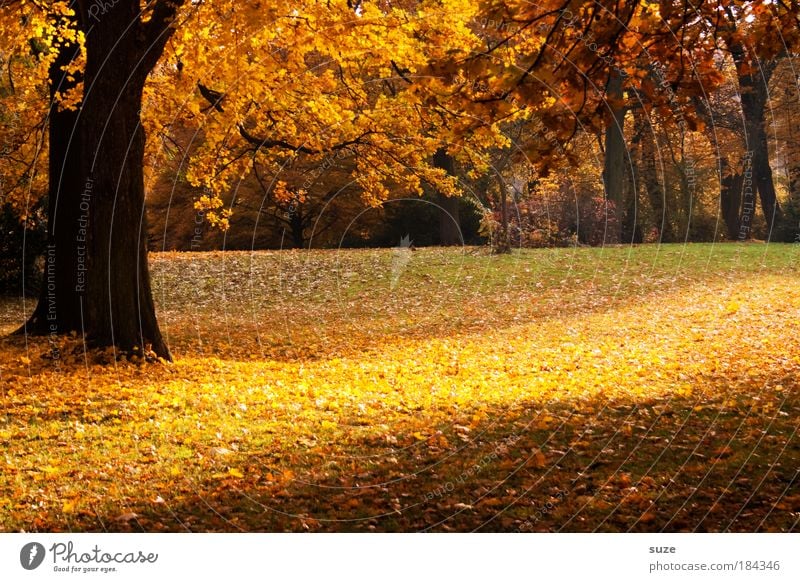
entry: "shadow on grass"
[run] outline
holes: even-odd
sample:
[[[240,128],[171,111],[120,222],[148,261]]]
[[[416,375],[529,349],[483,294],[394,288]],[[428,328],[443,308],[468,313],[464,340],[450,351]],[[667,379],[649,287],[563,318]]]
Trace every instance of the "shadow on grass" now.
[[[767,387],[782,383],[782,391],[762,390],[757,404],[732,406],[724,378],[713,379],[719,398],[702,402],[681,397],[629,402],[595,399],[578,403],[558,403],[543,409],[540,402],[520,402],[470,427],[454,424],[429,427],[429,436],[423,440],[395,425],[384,438],[354,439],[341,450],[325,452],[316,447],[286,451],[265,451],[245,444],[219,465],[218,475],[176,479],[172,487],[162,485],[127,500],[128,508],[121,521],[88,514],[70,519],[69,529],[97,531],[426,531],[544,532],[765,531],[797,531],[800,512],[800,443],[797,432],[800,409],[800,384],[780,375],[764,375],[761,384]],[[66,523],[55,515],[39,524],[38,530],[63,529]],[[358,419],[343,417],[340,423],[357,427]]]

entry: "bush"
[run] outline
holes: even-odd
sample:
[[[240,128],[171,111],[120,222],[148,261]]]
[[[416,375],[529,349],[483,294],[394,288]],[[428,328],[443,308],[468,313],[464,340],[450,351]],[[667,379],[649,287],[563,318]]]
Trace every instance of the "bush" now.
[[[776,226],[772,239],[775,242],[780,242],[795,243],[800,242],[800,197],[795,196],[787,199],[783,206],[783,219],[780,224]]]
[[[595,246],[617,242],[611,239],[611,233],[616,232],[618,218],[613,202],[605,200],[602,195],[594,195],[590,192],[574,192],[572,188],[563,185],[556,190],[547,193],[535,192],[528,198],[519,202],[515,205],[509,205],[509,246],[531,248],[572,246],[579,244]],[[499,233],[501,216],[499,210],[494,210],[483,219],[482,233]]]
[[[24,224],[7,204],[0,212],[0,294],[20,296],[24,293],[30,296],[37,295],[42,280],[43,264],[43,255],[46,243],[46,234],[45,219],[39,207]]]

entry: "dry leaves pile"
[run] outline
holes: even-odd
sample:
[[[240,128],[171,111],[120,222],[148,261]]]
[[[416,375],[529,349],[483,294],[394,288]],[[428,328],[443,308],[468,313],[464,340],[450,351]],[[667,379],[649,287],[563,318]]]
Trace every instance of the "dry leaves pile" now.
[[[78,338],[61,339],[61,356],[54,361],[47,339],[3,339],[0,363],[0,530],[385,531],[520,531],[797,530],[800,515],[800,379],[800,296],[796,246],[695,245],[691,246],[526,251],[495,258],[477,249],[419,250],[408,257],[395,250],[177,254],[156,254],[153,266],[160,317],[176,357],[174,365],[115,361],[112,351],[84,353]],[[2,318],[8,332],[22,317],[18,303],[5,303]]]

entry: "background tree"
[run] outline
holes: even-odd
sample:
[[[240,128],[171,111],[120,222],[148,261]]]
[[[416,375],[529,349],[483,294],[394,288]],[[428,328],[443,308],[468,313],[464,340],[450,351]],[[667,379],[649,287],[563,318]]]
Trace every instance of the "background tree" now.
[[[773,229],[782,224],[782,211],[777,197],[769,155],[768,138],[764,115],[769,98],[769,86],[771,77],[778,63],[777,58],[797,43],[797,7],[795,3],[778,3],[774,5],[745,1],[741,2],[705,2],[699,8],[709,32],[719,41],[721,47],[729,53],[735,67],[746,141],[747,163],[752,166],[753,178],[758,191],[763,215],[767,222],[768,238],[772,235]],[[753,204],[745,190],[740,229],[749,231]]]

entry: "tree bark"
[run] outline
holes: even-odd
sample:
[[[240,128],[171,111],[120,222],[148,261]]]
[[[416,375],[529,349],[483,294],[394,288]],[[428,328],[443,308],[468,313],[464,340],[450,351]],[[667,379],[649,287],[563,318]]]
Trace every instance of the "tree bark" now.
[[[634,139],[630,149],[630,163],[625,165],[625,177],[624,200],[625,206],[622,218],[622,231],[623,241],[632,244],[640,244],[644,241],[639,216],[639,202],[638,187],[640,183],[640,175],[637,152],[639,148],[639,142]]]
[[[786,169],[788,185],[788,201],[785,209],[784,224],[782,231],[783,242],[800,242],[800,138],[796,136],[790,116],[795,112],[800,98],[800,94],[795,84],[790,84],[790,99],[791,109],[787,108],[787,127],[788,133],[784,147],[786,148]]]
[[[615,220],[607,225],[607,243],[619,243],[622,239],[622,215],[624,208],[623,194],[625,174],[624,167],[625,150],[624,123],[626,111],[623,101],[623,77],[617,73],[612,72],[607,85],[606,94],[607,105],[610,114],[606,124],[604,143],[604,167],[602,175],[606,200],[613,204]]]
[[[438,204],[440,208],[439,232],[440,236],[440,244],[443,246],[459,246],[463,244],[463,240],[460,222],[459,199],[455,197],[446,196],[440,193],[438,195]],[[434,153],[433,160],[434,167],[444,169],[449,175],[454,176],[456,175],[454,159],[448,154],[444,148],[440,148]]]
[[[171,25],[183,0],[160,0],[153,4],[149,21],[142,24],[139,0],[119,0],[97,15],[97,5],[79,1],[72,4],[78,15],[76,21],[85,34],[86,62],[84,73],[84,98],[79,112],[55,112],[51,118],[50,193],[48,221],[51,245],[46,258],[45,284],[33,317],[24,327],[25,331],[59,333],[81,329],[91,346],[118,346],[123,352],[153,353],[168,360],[171,356],[156,321],[147,260],[143,169],[145,136],[139,119],[145,78],[155,66],[173,29]],[[51,95],[66,82],[57,63],[51,70]],[[58,55],[63,64],[75,57],[74,47],[67,47]]]
[[[81,309],[80,291],[85,275],[85,248],[81,240],[86,234],[86,216],[80,209],[81,195],[85,186],[80,169],[81,148],[80,109],[61,110],[56,102],[57,94],[73,89],[80,83],[80,78],[69,79],[64,69],[79,56],[80,46],[65,40],[58,47],[58,53],[49,70],[49,92],[51,101],[48,119],[49,152],[47,214],[47,246],[45,252],[45,270],[37,304],[29,320],[16,332],[34,335],[62,334],[83,329],[83,319]]]
[[[86,35],[85,95],[81,123],[83,152],[81,168],[86,184],[90,186],[87,255],[88,266],[83,309],[87,315],[86,338],[91,345],[116,346],[126,352],[144,354],[149,350],[166,359],[171,357],[156,320],[147,258],[143,164],[145,139],[140,117],[143,88],[148,74],[156,64],[172,31],[171,24],[181,0],[161,0],[154,7],[150,20],[145,24],[140,21],[140,3],[136,0],[120,0],[95,23],[90,8],[84,3],[82,14]]]
[[[768,239],[775,228],[782,224],[782,212],[777,200],[772,169],[770,164],[766,129],[764,122],[764,111],[768,96],[768,84],[777,64],[776,60],[764,62],[749,58],[746,48],[741,43],[733,43],[729,46],[737,71],[737,78],[740,92],[749,162],[751,166],[754,183],[758,191],[762,211],[767,223]],[[744,205],[749,204],[746,191]]]
[[[304,237],[304,228],[302,216],[296,208],[291,214],[289,218],[289,224],[292,237],[293,248],[298,249],[303,249],[305,240]]]
[[[800,204],[800,144],[794,142],[794,137],[790,128],[790,134],[788,148],[787,172],[788,176],[788,188],[790,198]]]
[[[509,217],[507,197],[508,193],[508,186],[498,168],[495,175],[498,189],[500,208],[500,228],[494,248],[495,253],[500,254],[510,252],[509,221]]]
[[[643,110],[637,107],[634,111],[634,121],[637,126],[637,134],[640,135],[641,145],[639,149],[641,157],[639,172],[640,179],[651,208],[659,235],[659,242],[665,243],[674,242],[675,237],[670,218],[667,211],[665,192],[659,174],[658,167],[659,153],[656,144],[656,133],[652,123],[648,123]]]
[[[740,233],[740,215],[744,182],[744,175],[736,171],[729,169],[727,159],[723,158],[721,162],[723,176],[721,180],[720,203],[720,207],[724,222],[725,222],[728,239],[732,241],[738,240]]]

